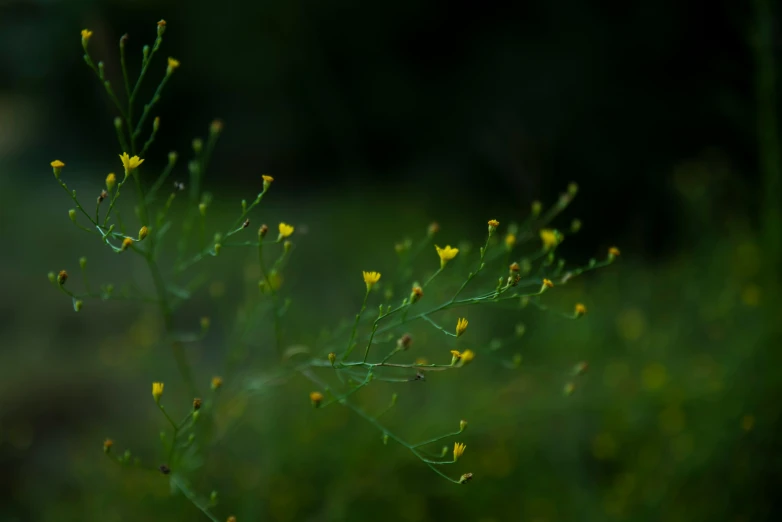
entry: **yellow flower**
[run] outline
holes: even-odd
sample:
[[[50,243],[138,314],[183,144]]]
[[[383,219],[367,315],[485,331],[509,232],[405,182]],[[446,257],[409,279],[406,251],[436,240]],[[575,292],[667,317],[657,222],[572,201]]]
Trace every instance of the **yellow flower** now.
[[[121,248],[122,252],[123,251],[130,247],[133,243],[133,239],[129,237],[127,237],[123,240]]]
[[[451,365],[454,365],[460,358],[461,360],[462,354],[457,350],[451,350],[450,353],[452,354],[452,358]]]
[[[575,315],[576,317],[580,317],[586,314],[587,310],[586,306],[581,303],[577,303],[575,306]]]
[[[546,250],[550,249],[556,246],[559,242],[560,237],[556,231],[551,229],[541,229],[539,233],[541,239]]]
[[[237,522],[237,520],[235,516],[229,516],[226,522]]]
[[[116,177],[114,173],[109,173],[107,176],[105,181],[107,189],[111,192],[116,184]]]
[[[65,165],[62,161],[58,160],[53,160],[50,165],[54,168],[61,168],[65,166]]]
[[[453,453],[454,461],[457,461],[459,457],[461,457],[466,449],[466,445],[465,444],[456,442],[454,445]]]
[[[468,349],[461,353],[461,357],[460,364],[462,366],[466,365],[474,359],[475,355],[473,351]]]
[[[130,172],[138,167],[145,161],[137,156],[130,157],[128,153],[124,152],[120,157],[125,171],[126,176],[130,174]]]
[[[410,301],[411,303],[415,303],[419,301],[423,296],[424,294],[423,290],[420,286],[416,284],[412,289],[410,297]]]
[[[310,398],[311,402],[314,407],[319,407],[322,402],[324,398],[323,394],[319,392],[315,391],[314,391],[310,393]]]
[[[139,241],[144,240],[147,236],[149,231],[147,226],[142,226],[138,233]]]
[[[81,32],[81,39],[82,45],[86,52],[88,43],[93,33],[91,30],[87,29],[82,29]]]
[[[456,335],[457,337],[462,335],[467,328],[468,324],[468,322],[465,318],[461,318],[457,320],[456,331]]]
[[[278,241],[282,240],[281,239],[289,237],[294,231],[294,227],[281,221],[279,225],[279,232]]]
[[[222,386],[223,382],[222,378],[217,376],[216,376],[212,378],[211,382],[211,386],[212,390],[216,390],[220,388]]]
[[[553,282],[551,280],[547,279],[544,278],[542,283],[543,287],[549,288],[553,288],[554,286]]]
[[[513,234],[507,234],[505,238],[505,244],[507,249],[510,250],[512,249],[516,242],[516,236]]]
[[[180,62],[177,60],[169,56],[168,61],[167,74],[172,74],[174,70],[180,66]]]
[[[499,225],[499,221],[493,219],[488,221],[488,232],[490,237]]]
[[[371,272],[363,271],[363,278],[366,285],[368,292],[380,279],[382,275],[378,272]]]
[[[448,245],[444,248],[435,245],[437,253],[440,258],[441,262],[441,269],[445,266],[447,262],[451,260],[458,254],[459,250],[458,248],[453,248]]]
[[[153,382],[152,387],[152,395],[156,402],[159,402],[164,390],[164,383],[160,382]]]
[[[264,182],[268,182],[270,183],[274,181],[274,179],[272,176],[268,175],[262,175],[262,178]]]
[[[616,247],[611,247],[608,249],[608,253],[610,257],[613,257],[620,256],[620,250]]]

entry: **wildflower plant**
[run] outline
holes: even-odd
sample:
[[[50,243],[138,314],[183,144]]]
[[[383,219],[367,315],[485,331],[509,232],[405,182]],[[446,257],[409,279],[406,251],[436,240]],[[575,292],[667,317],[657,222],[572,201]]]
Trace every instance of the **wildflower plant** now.
[[[548,210],[536,201],[525,221],[505,227],[495,218],[483,223],[483,243],[476,255],[462,246],[434,244],[441,227],[433,222],[419,240],[407,239],[395,245],[398,265],[394,275],[367,270],[355,276],[355,298],[359,308],[354,317],[323,334],[312,347],[302,351],[281,329],[281,320],[292,304],[284,294],[283,277],[297,240],[296,227],[277,219],[276,235],[263,223],[254,234],[249,225],[276,181],[270,174],[259,174],[254,198],[240,202],[240,212],[231,226],[206,236],[211,199],[202,186],[224,124],[212,121],[206,141],[194,140],[187,188],[183,182],[171,183],[171,176],[179,164],[179,153],[168,152],[162,171],[155,173],[147,159],[162,123],[153,113],[181,63],[177,59],[157,60],[166,30],[165,20],[157,22],[155,42],[142,48],[142,62],[134,82],[126,58],[127,34],[119,39],[119,62],[123,79],[118,89],[109,81],[103,62],[93,59],[89,46],[92,30],[80,32],[86,62],[117,111],[113,124],[118,140],[117,162],[105,166],[109,172],[94,188],[94,209],[65,183],[67,164],[59,159],[51,162],[55,179],[75,205],[67,212],[74,225],[105,246],[109,254],[139,257],[145,264],[156,295],[116,290],[111,283],[95,288],[89,280],[87,258],[79,259],[84,290],[76,290],[67,270],[49,273],[50,284],[69,298],[75,311],[89,310],[89,301],[130,300],[153,304],[161,314],[164,331],[162,344],[169,347],[183,383],[151,382],[152,401],[169,427],[160,434],[166,461],[151,464],[127,452],[116,455],[114,439],[103,441],[103,452],[121,466],[135,467],[168,476],[173,490],[178,490],[212,521],[227,520],[216,515],[217,492],[207,496],[193,491],[189,477],[197,454],[208,452],[211,440],[196,429],[204,416],[214,416],[214,404],[223,387],[223,379],[215,375],[204,395],[182,347],[205,338],[210,333],[211,319],[203,317],[187,331],[179,329],[178,311],[205,286],[209,260],[227,249],[249,249],[257,255],[259,281],[254,303],[266,303],[280,367],[276,378],[303,378],[310,382],[309,404],[320,412],[336,405],[348,408],[381,433],[383,443],[396,442],[443,479],[461,485],[474,478],[468,467],[449,473],[449,466],[469,466],[470,455],[462,438],[468,421],[454,421],[454,429],[416,442],[389,428],[381,418],[395,408],[399,396],[395,393],[375,414],[357,405],[352,397],[378,381],[404,384],[424,381],[438,372],[462,371],[477,357],[491,354],[498,347],[471,338],[467,311],[473,307],[508,305],[518,308],[531,304],[548,311],[541,297],[588,271],[613,263],[620,251],[613,246],[603,260],[592,259],[584,266],[569,268],[556,252],[568,234],[551,226],[578,193],[573,183]],[[443,334],[433,363],[409,354],[415,338],[407,330],[418,323]],[[163,390],[184,387],[194,396],[188,404],[168,404]],[[152,97],[140,106],[140,87],[147,78],[157,75],[161,79]],[[238,336],[259,320],[257,314],[244,314],[237,322]],[[556,312],[575,320],[588,313],[585,304],[573,303],[573,312]],[[164,251],[170,237],[177,237],[175,252]],[[171,210],[175,203],[185,199],[181,216]],[[573,379],[584,373],[587,365],[581,362],[573,373]],[[432,449],[445,441],[453,444],[450,458],[448,446]],[[567,395],[575,390],[573,380],[564,387]],[[518,368],[520,358],[501,363]],[[128,214],[128,195],[132,190],[135,194]],[[459,311],[450,323],[448,310]],[[206,271],[194,275],[199,266]],[[517,326],[513,339],[521,334]]]

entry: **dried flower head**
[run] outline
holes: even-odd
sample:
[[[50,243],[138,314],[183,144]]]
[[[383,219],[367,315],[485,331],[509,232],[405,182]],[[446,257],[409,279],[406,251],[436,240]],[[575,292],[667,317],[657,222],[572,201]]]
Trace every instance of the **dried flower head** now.
[[[444,249],[436,245],[435,246],[437,253],[440,258],[441,262],[441,269],[445,266],[447,262],[453,259],[459,252],[459,248],[453,248],[448,244]]]
[[[490,237],[495,231],[499,225],[500,223],[496,220],[493,219],[488,221],[488,233]]]
[[[62,270],[58,273],[57,278],[57,283],[60,285],[64,285],[68,279],[68,275],[67,271],[63,270]]]
[[[440,225],[436,222],[433,222],[428,226],[427,233],[430,237],[437,233],[440,229]]]
[[[520,270],[520,266],[518,262],[513,262],[509,267],[509,272],[513,273],[521,271]]]
[[[122,243],[121,250],[123,251],[128,250],[126,249],[133,245],[133,239],[129,237],[125,237],[127,238],[124,238]]]
[[[398,349],[403,350],[407,350],[411,346],[412,342],[412,338],[410,334],[404,333],[397,341],[397,345]]]
[[[456,329],[456,335],[457,337],[462,335],[466,330],[468,325],[468,322],[466,318],[459,318],[457,322]]]
[[[130,174],[133,170],[139,167],[144,161],[137,156],[130,157],[128,153],[125,152],[119,156],[123,165],[125,172],[126,176]]]
[[[268,225],[264,224],[263,224],[259,227],[258,234],[259,238],[261,238],[265,237],[268,232]]]
[[[620,250],[616,247],[610,247],[608,250],[609,257],[610,256],[615,257],[620,256]]]
[[[200,398],[194,398],[193,401],[193,410],[196,411],[200,410],[200,409],[202,406],[202,399]]]
[[[423,289],[417,284],[413,286],[410,297],[410,301],[411,303],[415,303],[419,301],[423,296],[424,294]]]
[[[473,474],[471,473],[466,473],[461,476],[459,480],[459,484],[464,484],[468,482],[473,479]]]

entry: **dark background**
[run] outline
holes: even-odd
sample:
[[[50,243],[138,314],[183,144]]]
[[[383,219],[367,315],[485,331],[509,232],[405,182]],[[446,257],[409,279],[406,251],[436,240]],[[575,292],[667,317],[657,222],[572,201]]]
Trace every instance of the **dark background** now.
[[[779,478],[779,323],[780,181],[776,64],[781,48],[776,2],[528,2],[463,5],[441,2],[0,1],[0,256],[5,302],[0,305],[0,520],[195,520],[199,513],[161,488],[107,467],[96,450],[106,433],[127,433],[125,444],[141,446],[157,418],[132,397],[146,395],[154,363],[138,337],[126,336],[127,358],[106,357],[108,326],[83,313],[75,320],[68,303],[46,285],[44,273],[79,258],[83,238],[72,231],[64,214],[71,203],[51,181],[49,161],[63,158],[73,183],[92,183],[117,167],[113,108],[81,57],[79,30],[92,28],[91,54],[106,62],[108,77],[119,87],[116,42],[127,31],[129,66],[136,75],[143,43],[152,43],[158,18],[168,21],[163,47],[151,74],[163,75],[166,55],[182,61],[155,112],[163,124],[146,165],[163,165],[167,150],[187,151],[194,136],[205,136],[214,117],[226,123],[206,186],[219,200],[234,202],[255,190],[261,173],[275,175],[273,210],[305,230],[301,240],[313,244],[303,265],[334,312],[350,318],[358,304],[344,290],[344,274],[366,269],[372,258],[385,271],[390,244],[436,220],[445,226],[443,241],[480,240],[486,215],[505,223],[523,218],[534,199],[550,202],[573,180],[581,190],[560,228],[577,216],[585,227],[562,246],[567,259],[583,261],[614,244],[621,246],[623,264],[591,276],[569,296],[589,300],[591,327],[544,318],[529,336],[531,375],[509,377],[476,360],[475,398],[458,405],[446,399],[460,384],[449,381],[424,411],[413,412],[423,428],[470,413],[483,424],[468,443],[487,481],[455,492],[407,454],[379,451],[373,429],[342,411],[317,422],[291,396],[302,393],[294,384],[286,398],[254,406],[260,420],[221,451],[247,447],[256,456],[258,432],[277,442],[272,456],[241,470],[217,466],[213,481],[241,520],[689,520],[772,521],[779,512],[774,485]],[[587,357],[596,375],[582,395],[562,403],[562,377],[571,363]],[[657,363],[668,369],[665,387],[648,380]],[[270,435],[263,421],[277,413],[284,419]],[[669,420],[684,411],[686,428]],[[90,254],[102,267],[114,258]],[[487,324],[486,339],[503,328]],[[154,80],[140,98],[152,96]]]

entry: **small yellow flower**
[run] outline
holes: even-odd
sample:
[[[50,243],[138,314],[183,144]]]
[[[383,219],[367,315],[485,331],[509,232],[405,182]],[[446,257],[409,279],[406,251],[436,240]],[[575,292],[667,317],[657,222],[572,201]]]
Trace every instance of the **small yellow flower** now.
[[[467,328],[468,324],[468,322],[466,318],[461,318],[457,320],[456,331],[456,335],[457,337],[462,335]]]
[[[460,365],[463,366],[467,364],[473,360],[475,356],[475,355],[473,351],[468,349],[461,353]]]
[[[211,388],[212,390],[216,390],[220,388],[223,384],[223,381],[221,377],[216,376],[212,378],[211,383]]]
[[[114,443],[112,439],[108,438],[104,440],[103,446],[104,452],[108,453],[113,445]]]
[[[279,232],[278,241],[284,238],[286,238],[293,234],[294,230],[294,227],[281,221],[279,225]]]
[[[452,358],[451,365],[453,365],[458,361],[461,359],[462,355],[458,350],[451,350],[450,353],[452,354]]]
[[[581,303],[577,303],[574,310],[575,312],[576,317],[580,317],[586,314],[587,310],[586,306]]]
[[[229,516],[226,522],[237,522],[237,520],[235,516]]]
[[[160,382],[153,382],[152,387],[152,393],[153,397],[156,402],[159,402],[164,390],[164,383]]]
[[[130,157],[128,153],[124,152],[120,157],[125,171],[126,177],[132,171],[141,165],[145,161],[137,156]]]
[[[463,454],[466,449],[466,445],[465,444],[456,442],[454,445],[453,453],[454,461],[457,461]]]
[[[90,39],[93,33],[91,30],[87,29],[82,29],[81,32],[81,39],[82,45],[85,50],[86,51]]]
[[[310,398],[311,402],[314,407],[319,407],[322,402],[324,398],[323,394],[319,392],[315,391],[314,391],[310,393]]]
[[[544,278],[542,284],[544,287],[549,288],[553,288],[554,286],[553,282],[551,280],[547,279]]]
[[[158,27],[165,27],[166,25],[166,21],[163,19],[162,19],[158,21],[157,24]]]
[[[543,243],[544,249],[548,250],[556,246],[559,242],[560,237],[556,231],[551,229],[541,229],[539,233],[541,239]]]
[[[488,221],[488,234],[491,236],[499,225],[500,223],[496,220],[493,219]]]
[[[116,184],[116,177],[114,173],[109,173],[107,176],[105,181],[107,189],[110,191],[112,191]]]
[[[62,161],[58,160],[53,160],[50,165],[54,168],[61,168],[65,166],[65,165]]]
[[[368,291],[379,281],[381,277],[380,273],[375,271],[371,272],[363,271],[363,278],[366,285]]]
[[[133,239],[129,237],[127,237],[122,241],[121,251],[123,251],[128,250],[126,249],[133,245]]]
[[[262,178],[264,182],[266,182],[270,183],[274,181],[274,179],[272,176],[268,175],[262,175]]]
[[[513,234],[507,234],[505,237],[505,245],[508,250],[512,249],[516,242],[516,236]]]
[[[174,70],[178,68],[180,66],[180,62],[177,60],[169,56],[168,60],[167,73],[168,75],[172,74]]]
[[[610,247],[608,250],[608,252],[609,256],[614,257],[620,256],[620,250],[616,247]]]
[[[458,248],[453,248],[448,245],[444,248],[435,245],[437,253],[440,258],[441,262],[441,269],[445,266],[447,262],[451,260],[458,254],[459,250]]]
[[[419,301],[423,296],[424,294],[423,290],[419,285],[415,285],[412,289],[410,297],[410,301],[411,303],[415,303]]]

